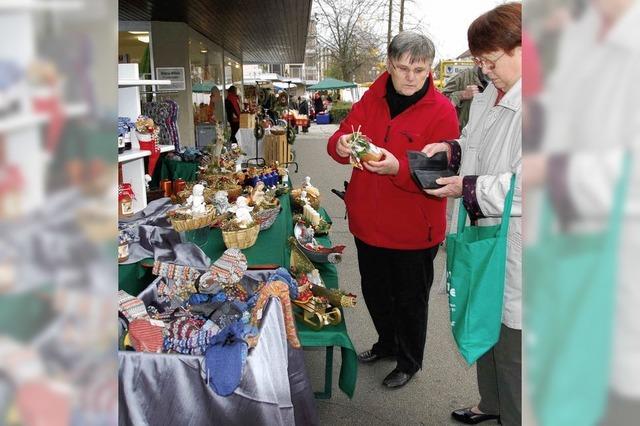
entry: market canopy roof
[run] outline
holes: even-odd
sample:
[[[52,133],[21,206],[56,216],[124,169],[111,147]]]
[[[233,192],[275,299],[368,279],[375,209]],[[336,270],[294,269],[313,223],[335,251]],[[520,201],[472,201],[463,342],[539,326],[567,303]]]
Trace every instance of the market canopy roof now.
[[[306,41],[312,0],[279,0],[275,2],[266,2],[262,0],[247,0],[241,1],[213,0],[170,1],[164,0],[119,0],[119,21],[153,21],[184,22],[246,63],[278,64],[283,63],[304,63]]]
[[[216,84],[212,81],[202,81],[204,82],[197,83],[192,86],[192,92],[197,93],[207,93],[211,92],[211,90],[215,85]]]
[[[321,90],[342,89],[353,88],[357,87],[357,84],[352,82],[348,82],[332,78],[325,78],[316,84],[311,86],[307,87],[308,90]]]

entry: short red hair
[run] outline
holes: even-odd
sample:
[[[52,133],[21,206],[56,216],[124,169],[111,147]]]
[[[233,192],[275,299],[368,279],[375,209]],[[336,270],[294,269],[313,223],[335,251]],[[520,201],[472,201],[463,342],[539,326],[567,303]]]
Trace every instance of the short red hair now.
[[[507,52],[511,51],[522,44],[522,3],[508,3],[496,7],[475,19],[468,29],[468,42],[470,51],[472,55],[476,56],[500,50]]]

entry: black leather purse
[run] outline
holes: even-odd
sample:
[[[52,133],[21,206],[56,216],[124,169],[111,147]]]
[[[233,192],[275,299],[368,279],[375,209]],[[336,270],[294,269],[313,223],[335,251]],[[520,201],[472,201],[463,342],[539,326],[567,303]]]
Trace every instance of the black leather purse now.
[[[436,180],[441,177],[448,177],[456,175],[448,166],[447,152],[439,152],[430,157],[420,151],[407,151],[409,166],[412,177],[421,188],[426,189],[437,189],[445,186],[436,183]]]

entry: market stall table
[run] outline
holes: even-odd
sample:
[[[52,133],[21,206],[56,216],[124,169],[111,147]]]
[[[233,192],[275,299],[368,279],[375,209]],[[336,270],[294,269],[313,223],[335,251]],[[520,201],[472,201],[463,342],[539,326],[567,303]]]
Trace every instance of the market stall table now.
[[[325,347],[327,351],[326,359],[325,384],[324,392],[317,394],[318,398],[327,398],[331,396],[331,376],[334,346],[340,346],[342,362],[339,379],[339,388],[350,397],[354,395],[357,376],[357,355],[347,332],[344,321],[334,326],[326,326],[320,331],[313,330],[297,320],[298,336],[303,347]],[[255,245],[243,251],[247,258],[250,267],[264,267],[290,266],[290,249],[288,243],[288,238],[293,235],[293,223],[289,194],[279,197],[282,207],[282,211],[270,229],[261,232]],[[201,237],[198,232],[187,233],[187,239],[197,242],[206,255],[212,259],[217,259],[226,249],[219,229],[213,229],[208,234],[205,241],[198,241]],[[120,277],[120,288],[143,287],[147,285],[139,283],[133,284],[129,280],[144,278],[146,274],[144,265],[151,266],[154,262],[150,260],[119,266]],[[338,277],[335,265],[329,264],[316,264],[322,278],[328,288],[338,288]],[[327,237],[321,237],[317,240],[322,244],[328,246],[332,245]],[[325,220],[329,219],[325,211],[320,209]]]

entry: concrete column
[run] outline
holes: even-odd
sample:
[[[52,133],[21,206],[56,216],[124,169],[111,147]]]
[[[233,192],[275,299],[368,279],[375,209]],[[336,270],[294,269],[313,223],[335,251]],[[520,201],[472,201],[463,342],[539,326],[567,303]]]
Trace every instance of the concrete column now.
[[[158,96],[158,99],[165,99],[169,98],[175,101],[179,106],[178,123],[181,146],[195,146],[195,132],[193,120],[193,108],[189,50],[189,27],[184,23],[151,21],[151,31],[154,67],[183,67],[185,71],[185,91]]]

